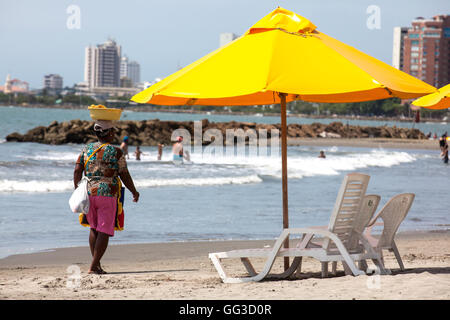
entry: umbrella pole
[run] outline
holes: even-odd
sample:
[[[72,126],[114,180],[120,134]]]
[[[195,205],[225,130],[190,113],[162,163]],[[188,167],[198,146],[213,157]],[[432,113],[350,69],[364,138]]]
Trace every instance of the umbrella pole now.
[[[287,166],[287,124],[286,101],[287,93],[279,93],[281,109],[281,128],[282,134],[281,141],[282,149],[281,147],[282,163],[282,182],[283,204],[283,229],[289,228],[288,209],[288,189]],[[284,257],[284,270],[286,271],[289,267],[289,257]],[[287,238],[284,243],[284,248],[289,248],[289,238]]]

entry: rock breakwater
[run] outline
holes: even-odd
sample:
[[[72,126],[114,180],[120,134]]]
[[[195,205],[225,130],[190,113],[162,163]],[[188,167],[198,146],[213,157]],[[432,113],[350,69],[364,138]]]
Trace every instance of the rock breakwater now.
[[[195,123],[191,121],[161,121],[157,119],[152,120],[132,121],[120,121],[116,123],[117,132],[115,144],[120,143],[124,136],[128,136],[131,145],[155,146],[159,143],[170,144],[173,138],[173,134],[178,128],[190,133],[193,142],[195,130],[201,130],[203,138],[208,130],[214,129],[214,135],[222,134],[224,142],[227,137],[227,130],[232,133],[255,132],[258,137],[267,132],[267,138],[270,138],[275,129],[282,131],[279,124],[266,124],[243,122],[210,122],[206,119]],[[340,122],[333,122],[329,124],[318,123],[306,124],[288,124],[288,138],[318,138],[322,137],[341,138],[385,138],[408,139],[427,139],[421,130],[386,126],[376,127],[345,125]],[[8,135],[5,139],[10,142],[33,142],[58,145],[70,143],[83,144],[97,140],[93,130],[94,121],[71,120],[67,122],[52,122],[48,127],[42,126],[36,127],[23,134],[15,132]],[[209,144],[211,140],[202,139],[204,144]]]

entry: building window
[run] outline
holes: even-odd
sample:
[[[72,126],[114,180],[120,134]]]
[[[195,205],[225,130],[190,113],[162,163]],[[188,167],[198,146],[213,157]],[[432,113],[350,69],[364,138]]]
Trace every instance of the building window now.
[[[419,34],[409,34],[409,38],[413,39],[414,38],[419,38]]]
[[[412,46],[411,49],[411,51],[419,51],[419,47],[415,46]]]
[[[446,27],[445,29],[444,27],[444,37],[446,38],[450,38],[450,27]]]
[[[413,70],[418,70],[419,68],[420,67],[416,64],[412,65],[411,65],[410,69]]]
[[[417,52],[412,52],[411,55],[411,57],[419,57],[419,53]]]

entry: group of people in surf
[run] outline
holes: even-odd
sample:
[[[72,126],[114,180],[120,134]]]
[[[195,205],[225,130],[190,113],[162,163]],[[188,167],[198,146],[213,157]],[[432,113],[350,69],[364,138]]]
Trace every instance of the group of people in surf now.
[[[183,163],[183,160],[190,161],[190,155],[188,150],[184,150],[183,145],[183,136],[178,136],[172,147],[172,159],[175,164]],[[129,137],[125,136],[120,146],[120,148],[126,157],[129,160],[129,154],[128,150],[129,142]],[[134,153],[136,160],[141,161],[141,155],[145,154],[140,150],[140,146],[136,146],[136,149]],[[159,142],[158,147],[158,151],[157,160],[161,160],[162,158],[163,149],[165,145]]]

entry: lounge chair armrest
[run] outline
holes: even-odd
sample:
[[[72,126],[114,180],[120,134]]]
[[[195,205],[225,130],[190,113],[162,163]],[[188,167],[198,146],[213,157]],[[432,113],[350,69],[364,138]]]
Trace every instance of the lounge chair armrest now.
[[[322,236],[330,239],[337,244],[339,243],[337,242],[341,243],[340,239],[333,233],[328,230],[328,228],[291,228],[287,229],[284,230],[286,230],[288,235],[291,234],[312,234]]]
[[[328,227],[328,225],[324,225],[320,226],[313,226],[307,228],[318,229],[327,229]]]
[[[319,235],[327,237],[335,241],[334,238],[338,241],[341,241],[334,234],[330,232],[325,228],[286,228],[288,229],[283,229],[282,233],[280,235],[274,245],[272,249],[272,254],[276,254],[279,250],[287,238],[291,235],[296,234],[315,235]]]

